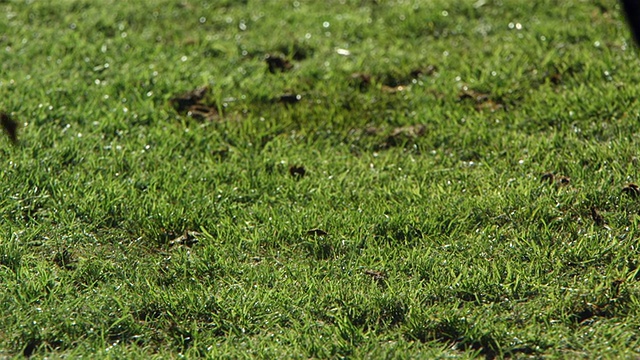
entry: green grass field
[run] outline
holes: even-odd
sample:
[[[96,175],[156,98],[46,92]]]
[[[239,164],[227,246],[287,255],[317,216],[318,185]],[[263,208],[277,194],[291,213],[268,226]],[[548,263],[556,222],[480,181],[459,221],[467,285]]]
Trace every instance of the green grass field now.
[[[160,0],[154,1],[0,0],[0,111],[18,124],[17,142],[0,137],[0,357],[171,358],[522,358],[628,358],[640,356],[640,189],[632,183],[640,182],[640,60],[616,0],[567,1],[330,0],[324,1]]]

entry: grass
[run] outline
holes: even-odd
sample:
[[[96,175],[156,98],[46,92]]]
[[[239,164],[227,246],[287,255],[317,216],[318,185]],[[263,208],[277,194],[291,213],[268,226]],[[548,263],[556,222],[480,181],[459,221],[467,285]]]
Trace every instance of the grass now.
[[[640,351],[639,192],[629,183],[640,182],[637,150],[640,144],[638,56],[615,1],[410,1],[144,1],[134,2],[65,0],[59,1],[0,1],[1,110],[19,123],[18,145],[1,138],[0,209],[0,356],[10,357],[174,358],[178,357],[251,358],[636,357]],[[183,93],[208,86],[192,117],[175,109]]]

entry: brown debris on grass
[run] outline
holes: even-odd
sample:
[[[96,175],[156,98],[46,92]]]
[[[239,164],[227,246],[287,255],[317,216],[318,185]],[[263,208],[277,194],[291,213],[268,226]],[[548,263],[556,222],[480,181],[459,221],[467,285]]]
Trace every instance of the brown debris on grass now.
[[[637,198],[640,194],[640,188],[637,184],[633,183],[630,183],[623,187],[622,192],[632,198]]]
[[[555,177],[553,173],[551,172],[546,172],[548,173],[544,173],[541,177],[541,182],[546,182],[549,184],[553,184]]]
[[[437,71],[437,67],[433,65],[429,64],[430,65],[416,67],[408,73],[401,74],[395,73],[387,74],[383,76],[381,81],[384,86],[391,88],[406,87],[411,84],[415,82],[416,79],[422,76],[428,76],[432,75]]]
[[[571,182],[571,180],[569,177],[561,175],[556,175],[552,172],[548,172],[541,175],[540,181],[544,183],[548,183],[550,185],[555,184],[556,188],[559,188],[569,186]]]
[[[472,89],[465,85],[462,89],[458,96],[458,101],[473,101],[475,104],[475,109],[478,111],[488,110],[492,112],[502,109],[504,109],[504,105],[502,102],[495,100],[491,98],[490,94],[477,91]]]
[[[289,167],[289,174],[293,177],[297,179],[301,179],[302,178],[306,175],[306,171],[304,167],[303,166],[293,165]]]
[[[407,87],[403,85],[399,85],[394,87],[385,85],[382,86],[382,91],[388,93],[392,94],[404,91]]]
[[[306,59],[310,57],[314,53],[314,49],[309,45],[298,41],[294,41],[293,43],[287,43],[277,47],[275,50],[279,53],[283,54],[287,57],[292,59],[296,61],[301,61]]]
[[[426,131],[426,127],[421,124],[415,124],[417,125],[412,125],[394,128],[391,132],[386,138],[383,143],[378,146],[378,149],[387,149],[393,147],[402,146],[408,143],[414,142],[418,138],[425,135]]]
[[[489,99],[489,100],[480,103],[476,105],[476,110],[480,111],[487,110],[494,112],[496,111],[504,108],[504,105],[502,104]]]
[[[198,243],[197,235],[198,236],[202,235],[198,232],[185,230],[183,234],[177,237],[170,241],[169,242],[169,246],[182,245],[189,247],[190,247]]]
[[[217,106],[203,103],[203,101],[209,90],[208,86],[203,86],[174,97],[170,99],[170,102],[174,108],[178,113],[186,115],[200,121],[210,121],[219,117],[219,112]]]
[[[289,104],[289,105],[298,103],[302,98],[302,95],[298,94],[290,93],[285,93],[287,94],[283,94],[278,97],[277,102],[284,104]]]
[[[265,62],[267,63],[269,72],[273,74],[279,72],[285,72],[291,70],[293,66],[290,61],[285,58],[284,56],[280,55],[271,54],[267,54],[265,58]]]
[[[53,262],[59,267],[66,270],[71,270],[75,269],[75,264],[76,260],[73,254],[69,250],[65,248],[65,249],[56,252],[53,258]]]
[[[17,134],[18,124],[9,114],[2,112],[0,115],[0,124],[14,145],[18,142]]]
[[[568,186],[570,183],[570,178],[566,176],[561,176],[557,177],[556,185],[559,187]]]
[[[180,113],[186,112],[190,107],[199,104],[209,91],[209,86],[202,86],[169,99],[174,108]]]
[[[594,221],[595,224],[602,227],[609,229],[606,220],[594,205],[590,208],[591,214],[591,216]]]
[[[383,272],[375,270],[369,269],[365,270],[364,269],[364,274],[371,277],[374,280],[378,282],[384,281],[386,279],[386,275]]]
[[[374,126],[368,126],[363,130],[363,134],[368,136],[372,136],[377,135],[380,131],[380,129]]]
[[[323,230],[318,228],[313,228],[315,229],[311,229],[306,232],[306,235],[311,236],[325,236],[329,234],[327,232]]]
[[[425,67],[417,68],[415,69],[410,72],[410,76],[413,78],[417,78],[423,76],[430,76],[434,74],[437,70],[437,66],[433,65],[430,64]]]
[[[384,74],[380,76],[373,76],[370,74],[363,72],[355,72],[350,75],[349,84],[362,90],[367,89],[374,81],[381,84],[381,90],[387,93],[396,93],[404,91],[420,77],[433,75],[437,71],[437,67],[433,65],[428,65],[426,66],[416,67],[407,74]]]
[[[218,112],[216,108],[209,106],[198,104],[194,104],[196,105],[191,106],[187,112],[187,115],[197,120],[204,121],[208,120],[212,120],[218,117]]]
[[[554,85],[559,85],[562,81],[562,74],[558,72],[553,72],[546,77],[547,80]]]
[[[395,138],[405,136],[411,138],[416,138],[421,136],[425,134],[426,128],[423,124],[416,124],[418,125],[413,125],[395,128],[390,135],[390,137]]]
[[[357,88],[361,90],[364,90],[369,87],[372,83],[372,78],[370,74],[357,72],[356,73],[352,73],[350,76],[349,83],[350,85]]]

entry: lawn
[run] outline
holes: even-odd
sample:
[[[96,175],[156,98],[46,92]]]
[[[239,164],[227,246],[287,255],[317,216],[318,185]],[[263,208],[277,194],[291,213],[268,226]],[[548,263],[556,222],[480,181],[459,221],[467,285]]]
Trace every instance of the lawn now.
[[[331,0],[321,1],[187,0],[103,1],[80,0],[0,0],[0,112],[8,135],[16,124],[16,141],[4,134],[0,139],[0,356],[119,358],[528,358],[640,357],[640,182],[639,57],[616,1],[426,0]]]

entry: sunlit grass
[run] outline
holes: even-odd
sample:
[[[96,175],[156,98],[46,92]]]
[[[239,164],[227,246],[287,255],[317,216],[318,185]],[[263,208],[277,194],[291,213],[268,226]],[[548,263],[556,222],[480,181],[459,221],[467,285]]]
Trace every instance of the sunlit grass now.
[[[492,1],[181,1],[69,1],[0,2],[0,99],[0,110],[19,123],[18,145],[1,138],[0,259],[0,356],[146,357],[385,358],[544,356],[553,357],[633,357],[639,351],[638,192],[631,183],[638,182],[638,58],[616,2]],[[206,85],[208,91],[189,115],[175,110],[176,98]],[[269,70],[267,56],[281,64]]]

